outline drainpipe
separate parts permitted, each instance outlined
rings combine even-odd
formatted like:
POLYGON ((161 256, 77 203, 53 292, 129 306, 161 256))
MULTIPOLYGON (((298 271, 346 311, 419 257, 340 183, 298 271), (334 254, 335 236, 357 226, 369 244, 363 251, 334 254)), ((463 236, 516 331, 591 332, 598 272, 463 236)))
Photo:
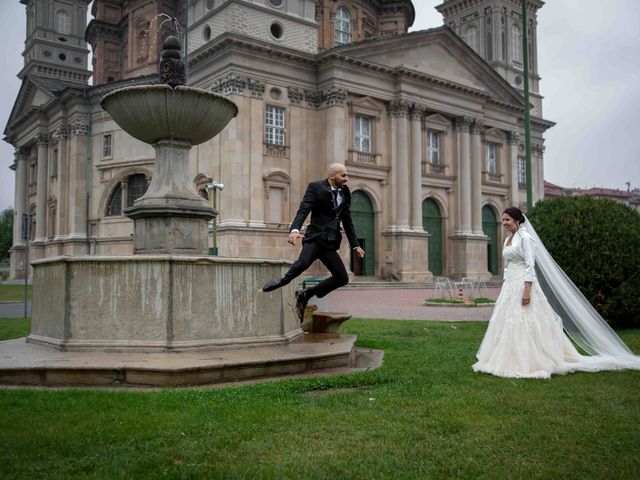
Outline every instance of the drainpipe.
MULTIPOLYGON (((91 105, 89 105, 88 126, 87 148, 86 163, 85 193, 86 195, 86 239, 87 255, 91 255, 90 226, 89 214, 90 212, 91 186, 90 184, 91 176, 92 152, 92 118, 91 105)), ((86 89, 84 93, 85 99, 87 96, 86 89)))

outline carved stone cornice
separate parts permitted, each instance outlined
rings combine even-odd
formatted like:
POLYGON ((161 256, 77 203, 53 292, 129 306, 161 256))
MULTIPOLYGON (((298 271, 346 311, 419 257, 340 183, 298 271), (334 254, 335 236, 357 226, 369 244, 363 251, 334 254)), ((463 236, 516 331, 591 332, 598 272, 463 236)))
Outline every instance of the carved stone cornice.
POLYGON ((323 96, 322 92, 309 90, 304 90, 304 99, 309 105, 317 108, 321 105, 323 100, 323 96))
POLYGON ((510 145, 517 145, 519 141, 519 135, 517 131, 508 131, 507 134, 507 143, 510 145))
POLYGON ((251 93, 252 97, 258 98, 262 98, 264 94, 265 90, 265 82, 251 78, 247 78, 247 82, 248 88, 251 93))
POLYGON ((19 161, 26 160, 27 160, 29 155, 29 149, 28 149, 24 147, 19 147, 14 150, 14 158, 16 165, 19 161))
POLYGON ((77 120, 71 124, 71 128, 70 130, 72 135, 76 136, 83 135, 88 135, 89 131, 89 128, 87 123, 77 120))
POLYGON ((462 116, 460 117, 456 117, 454 122, 455 130, 463 132, 469 132, 473 123, 474 123, 474 118, 469 116, 462 116))
POLYGON ((482 132, 484 128, 484 124, 485 123, 480 120, 474 120, 473 124, 471 127, 471 133, 475 135, 480 135, 482 132))
POLYGON ((406 101, 398 100, 387 102, 387 111, 389 116, 394 117, 408 117, 410 109, 411 109, 412 105, 406 101))
POLYGON ((300 89, 292 87, 288 87, 287 91, 288 97, 291 103, 295 105, 301 104, 302 102, 305 98, 305 94, 306 92, 300 89))
POLYGON ((323 100, 326 105, 329 106, 343 105, 345 103, 347 96, 347 91, 336 87, 331 87, 323 92, 323 100))
POLYGON ((240 94, 247 88, 248 80, 246 77, 241 77, 234 74, 230 74, 225 77, 214 82, 211 88, 211 92, 223 95, 240 94))
POLYGON ((38 133, 35 138, 38 145, 39 146, 47 146, 50 140, 50 135, 47 133, 38 133))
POLYGON ((413 104, 410 110, 410 119, 413 121, 419 121, 422 119, 425 112, 425 107, 421 105, 415 104, 413 104))
POLYGON ((533 144, 532 147, 532 151, 535 155, 539 157, 543 157, 546 148, 544 145, 540 144, 533 144))

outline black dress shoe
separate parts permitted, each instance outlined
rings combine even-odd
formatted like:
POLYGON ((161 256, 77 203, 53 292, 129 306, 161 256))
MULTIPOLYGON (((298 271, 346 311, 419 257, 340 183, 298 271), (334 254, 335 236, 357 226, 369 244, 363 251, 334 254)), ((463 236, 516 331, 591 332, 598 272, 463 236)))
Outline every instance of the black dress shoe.
POLYGON ((296 301, 295 310, 298 317, 301 323, 304 321, 304 316, 305 310, 309 300, 306 295, 302 292, 296 291, 296 301))
POLYGON ((281 287, 283 285, 281 279, 272 279, 263 286, 262 289, 263 292, 268 292, 276 289, 281 287))

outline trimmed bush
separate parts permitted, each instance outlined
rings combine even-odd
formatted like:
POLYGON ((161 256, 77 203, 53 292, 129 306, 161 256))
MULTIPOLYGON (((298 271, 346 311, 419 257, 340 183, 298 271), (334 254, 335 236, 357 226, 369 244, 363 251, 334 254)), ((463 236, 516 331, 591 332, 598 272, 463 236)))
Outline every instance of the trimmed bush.
POLYGON ((620 327, 640 327, 640 214, 631 208, 609 199, 596 199, 589 197, 564 197, 538 202, 528 216, 551 255, 602 316, 610 325, 620 327))

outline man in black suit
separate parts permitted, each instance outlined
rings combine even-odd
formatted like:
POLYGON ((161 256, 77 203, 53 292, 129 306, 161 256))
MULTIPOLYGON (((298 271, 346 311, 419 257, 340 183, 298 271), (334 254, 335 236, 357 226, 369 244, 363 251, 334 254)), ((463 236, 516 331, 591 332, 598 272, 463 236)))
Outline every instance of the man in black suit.
POLYGON ((314 295, 321 298, 336 289, 348 283, 348 274, 338 252, 342 237, 340 230, 340 223, 344 227, 349 243, 355 254, 362 258, 366 252, 360 247, 351 217, 350 209, 351 195, 347 186, 348 176, 345 165, 335 163, 329 167, 327 179, 310 183, 290 228, 288 243, 295 245, 298 238, 302 238, 302 250, 298 259, 290 268, 283 278, 270 280, 261 290, 268 293, 289 283, 310 267, 317 258, 328 268, 332 275, 315 286, 296 294, 296 313, 302 322, 304 311, 309 300, 314 295), (304 236, 300 233, 303 223, 311 211, 311 221, 304 236))

